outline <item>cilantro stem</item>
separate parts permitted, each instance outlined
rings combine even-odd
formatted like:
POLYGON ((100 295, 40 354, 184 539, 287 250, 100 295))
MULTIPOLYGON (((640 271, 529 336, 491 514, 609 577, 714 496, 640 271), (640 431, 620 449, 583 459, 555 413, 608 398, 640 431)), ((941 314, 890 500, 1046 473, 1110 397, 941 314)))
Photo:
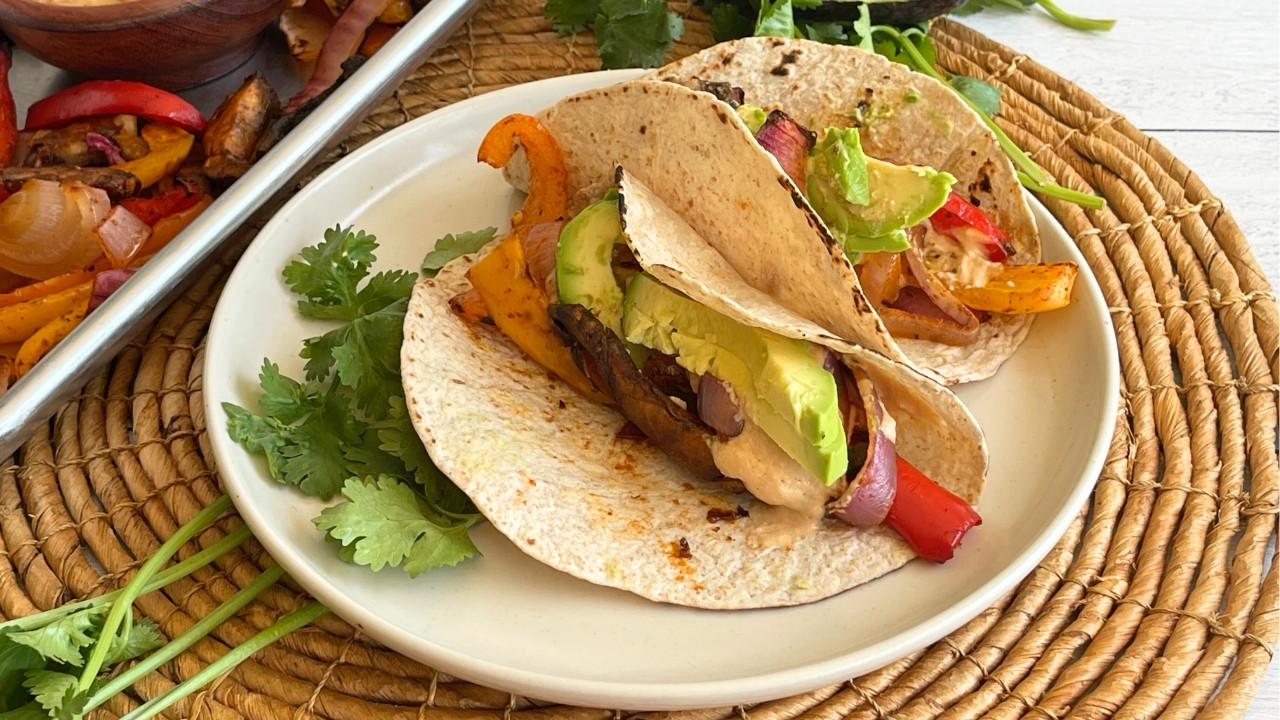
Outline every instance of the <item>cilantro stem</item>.
POLYGON ((1019 180, 1028 189, 1075 203, 1087 207, 1097 209, 1105 206, 1105 200, 1099 196, 1066 188, 1050 181, 1043 169, 1013 141, 993 119, 962 93, 958 92, 946 77, 937 71, 897 29, 890 26, 872 25, 872 32, 879 32, 891 38, 912 60, 913 68, 944 84, 978 115, 984 124, 995 136, 1000 146, 1016 165, 1019 180))
POLYGON ((118 631, 128 615, 131 621, 133 603, 160 568, 167 561, 187 542, 205 529, 232 505, 229 496, 222 495, 184 524, 153 554, 147 559, 134 577, 121 591, 119 596, 113 600, 110 611, 81 674, 78 685, 79 692, 88 692, 103 666, 118 631))
MULTIPOLYGON (((156 575, 142 590, 140 596, 158 590, 177 580, 187 576, 238 546, 251 535, 248 527, 241 525, 215 543, 168 569, 156 575)), ((25 631, 45 626, 77 612, 110 604, 123 593, 121 588, 107 593, 57 607, 49 610, 0 623, 0 631, 25 631)))
POLYGON ((1058 22, 1073 29, 1088 31, 1110 31, 1114 26, 1116 21, 1112 19, 1093 19, 1074 15, 1063 10, 1051 0, 1035 0, 1039 5, 1058 22))
POLYGON ((229 598, 179 636, 114 678, 91 696, 84 709, 85 713, 97 707, 176 656, 207 635, 277 581, 284 575, 284 570, 278 565, 267 569, 245 587, 229 598))
POLYGON ((899 47, 912 59, 915 69, 942 83, 952 90, 961 100, 978 114, 982 121, 995 135, 1000 146, 1019 168, 1038 184, 1043 185, 1049 182, 1047 175, 1026 153, 1022 151, 994 121, 964 94, 958 92, 946 77, 933 68, 914 46, 894 27, 877 25, 873 27, 873 32, 881 32, 890 36, 899 47))
POLYGON ((219 676, 233 669, 240 663, 262 648, 328 612, 327 608, 316 600, 277 621, 248 640, 232 649, 198 673, 167 692, 148 701, 124 716, 119 720, 144 720, 150 718, 203 687, 219 676))
POLYGON ((1105 199, 1094 194, 1081 192, 1053 183, 1037 183, 1031 178, 1019 171, 1018 176, 1023 185, 1034 192, 1060 199, 1093 209, 1100 209, 1106 206, 1105 199))

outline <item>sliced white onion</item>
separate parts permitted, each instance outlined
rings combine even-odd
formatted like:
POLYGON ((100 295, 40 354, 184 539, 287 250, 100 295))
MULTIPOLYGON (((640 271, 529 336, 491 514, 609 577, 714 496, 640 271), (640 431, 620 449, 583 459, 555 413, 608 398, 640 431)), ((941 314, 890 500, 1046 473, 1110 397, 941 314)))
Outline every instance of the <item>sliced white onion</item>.
POLYGON ((60 183, 44 180, 30 180, 17 192, 0 204, 0 268, 25 277, 40 280, 82 269, 99 257, 102 253, 91 230, 108 210, 110 205, 104 191, 78 183, 60 183))

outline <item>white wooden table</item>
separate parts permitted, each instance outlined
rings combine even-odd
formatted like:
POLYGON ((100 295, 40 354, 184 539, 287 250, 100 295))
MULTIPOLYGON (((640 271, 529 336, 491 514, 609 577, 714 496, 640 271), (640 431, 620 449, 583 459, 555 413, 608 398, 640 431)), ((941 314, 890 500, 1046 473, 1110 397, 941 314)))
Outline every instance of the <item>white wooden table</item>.
MULTIPOLYGON (((1280 5, 1272 0, 1215 0, 1209 3, 1186 0, 1056 0, 1062 8, 1084 16, 1117 18, 1115 29, 1106 33, 1084 33, 1060 26, 1039 10, 1024 13, 991 9, 959 19, 963 23, 1033 58, 1084 89, 1170 149, 1205 182, 1237 220, 1275 289, 1280 278, 1280 5)), ((1280 661, 1273 661, 1245 717, 1249 720, 1280 719, 1280 661)))

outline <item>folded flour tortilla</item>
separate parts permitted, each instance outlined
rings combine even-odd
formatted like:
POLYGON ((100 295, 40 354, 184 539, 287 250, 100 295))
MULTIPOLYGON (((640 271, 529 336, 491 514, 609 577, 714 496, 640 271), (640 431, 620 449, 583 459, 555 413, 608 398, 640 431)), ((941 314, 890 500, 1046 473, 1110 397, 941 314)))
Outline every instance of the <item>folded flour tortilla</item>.
MULTIPOLYGON (((809 41, 754 37, 720 44, 655 71, 650 77, 696 88, 698 81, 726 82, 743 89, 746 102, 769 109, 780 108, 810 129, 819 132, 829 127, 859 127, 864 151, 870 156, 905 164, 927 166, 953 174, 959 180, 953 190, 976 205, 1007 234, 1016 251, 1013 264, 1036 264, 1042 255, 1036 226, 1012 164, 979 116, 946 86, 879 55, 850 46, 838 46, 809 41)), ((925 340, 901 339, 897 341, 913 364, 937 373, 948 383, 973 381, 993 375, 1024 339, 1034 316, 1029 315, 994 315, 982 323, 979 340, 968 346, 950 346, 925 340)), ((743 272, 750 283, 757 284, 764 278, 743 272)), ((821 318, 806 314, 822 326, 837 329, 821 318)), ((731 248, 716 246, 733 261, 731 248)), ((862 312, 859 308, 845 306, 846 313, 862 312)))
MULTIPOLYGON (((491 325, 465 323, 449 309, 449 299, 470 287, 465 273, 479 255, 464 256, 416 287, 405 321, 401 371, 411 417, 432 459, 476 504, 497 529, 531 557, 590 582, 626 590, 656 601, 713 609, 741 609, 792 605, 819 600, 873 579, 907 563, 915 554, 888 526, 863 529, 826 519, 815 533, 781 546, 767 542, 769 508, 748 494, 730 494, 697 479, 646 440, 618 437, 625 420, 609 408, 587 401, 534 362, 491 325)), ((898 426, 897 452, 942 485, 973 504, 981 490, 988 457, 978 424, 950 391, 909 368, 844 340, 793 312, 749 284, 687 222, 629 169, 618 173, 624 236, 641 265, 661 282, 742 323, 826 345, 871 376, 898 426)))

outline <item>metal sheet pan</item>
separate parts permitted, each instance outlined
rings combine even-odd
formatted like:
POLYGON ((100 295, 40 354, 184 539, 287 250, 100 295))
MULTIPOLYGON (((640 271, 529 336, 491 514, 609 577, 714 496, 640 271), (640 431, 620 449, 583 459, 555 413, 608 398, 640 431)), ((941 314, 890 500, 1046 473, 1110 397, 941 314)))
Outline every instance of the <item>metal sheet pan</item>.
MULTIPOLYGON (((179 235, 143 267, 0 399, 0 459, 10 456, 33 431, 81 388, 90 376, 110 360, 131 340, 141 326, 154 320, 194 274, 252 216, 294 181, 384 99, 467 19, 482 0, 432 0, 350 78, 179 235)), ((20 109, 64 81, 62 74, 28 57, 15 59, 15 92, 20 109)), ((267 48, 249 62, 261 64, 285 98, 298 86, 296 76, 290 79, 286 58, 276 58, 267 48)), ((239 68, 218 82, 193 90, 189 97, 207 111, 254 67, 239 68)))

